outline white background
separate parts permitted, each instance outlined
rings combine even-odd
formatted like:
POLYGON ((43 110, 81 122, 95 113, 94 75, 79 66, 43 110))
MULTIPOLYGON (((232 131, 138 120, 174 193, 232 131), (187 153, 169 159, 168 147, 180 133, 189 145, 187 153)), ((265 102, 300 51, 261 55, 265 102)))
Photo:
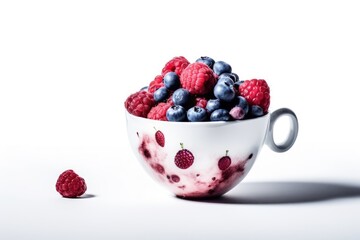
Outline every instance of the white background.
POLYGON ((0 1, 0 239, 157 239, 355 239, 359 239, 360 187, 360 157, 357 137, 360 133, 358 108, 359 98, 360 65, 359 8, 355 1, 161 1, 0 1), (135 159, 127 140, 123 103, 127 96, 150 82, 170 58, 181 55, 192 61, 203 55, 229 62, 241 79, 265 78, 271 88, 271 110, 286 106, 296 111, 300 124, 299 138, 291 150, 282 154, 272 152, 265 146, 247 178, 221 200, 196 202, 177 199, 147 176, 135 159), (55 182, 60 173, 70 167, 86 179, 88 187, 86 198, 76 199, 63 199, 55 190, 55 182))

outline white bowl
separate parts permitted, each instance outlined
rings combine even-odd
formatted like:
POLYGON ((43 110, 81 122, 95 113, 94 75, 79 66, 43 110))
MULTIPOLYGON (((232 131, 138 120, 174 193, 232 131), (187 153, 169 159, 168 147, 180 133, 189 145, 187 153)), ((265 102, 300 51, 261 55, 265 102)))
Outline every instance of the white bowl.
POLYGON ((223 195, 244 179, 254 163, 265 142, 273 150, 277 152, 287 151, 295 142, 298 130, 298 123, 295 113, 289 109, 284 108, 254 119, 223 122, 173 122, 153 120, 134 116, 126 111, 127 128, 129 140, 136 157, 152 178, 157 181, 179 197, 190 198, 213 197, 223 195), (273 137, 273 125, 279 117, 285 115, 289 116, 291 120, 289 135, 283 144, 275 144, 273 137), (164 142, 155 136, 164 136, 164 142))

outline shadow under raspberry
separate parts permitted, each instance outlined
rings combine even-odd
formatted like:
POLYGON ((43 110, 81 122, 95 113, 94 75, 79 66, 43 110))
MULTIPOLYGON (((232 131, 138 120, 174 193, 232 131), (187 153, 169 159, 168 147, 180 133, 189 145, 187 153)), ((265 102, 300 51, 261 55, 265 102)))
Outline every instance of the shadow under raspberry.
POLYGON ((81 196, 74 199, 85 199, 94 198, 97 196, 93 194, 84 194, 81 196))
POLYGON ((245 182, 241 183, 233 190, 221 197, 216 198, 198 199, 187 199, 192 201, 212 203, 231 204, 279 204, 302 203, 314 202, 338 199, 360 197, 360 186, 342 183, 330 182, 306 181, 287 181, 283 182, 245 182))

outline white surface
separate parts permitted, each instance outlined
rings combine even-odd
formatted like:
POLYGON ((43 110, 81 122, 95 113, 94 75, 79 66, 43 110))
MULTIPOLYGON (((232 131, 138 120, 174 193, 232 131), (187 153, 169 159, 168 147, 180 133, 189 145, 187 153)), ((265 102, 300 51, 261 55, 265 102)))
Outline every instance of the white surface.
POLYGON ((186 239, 359 239, 360 188, 358 138, 359 134, 358 95, 360 40, 358 33, 359 9, 354 1, 251 1, 234 5, 233 1, 189 1, 173 2, 159 1, 0 1, 0 170, 0 239, 186 239), (196 202, 177 199, 151 180, 135 160, 127 141, 123 103, 127 96, 152 80, 168 59, 183 54, 191 61, 204 54, 229 62, 242 79, 257 77, 266 79, 270 85, 272 98, 271 109, 288 106, 297 113, 300 123, 298 140, 289 152, 277 154, 264 147, 252 170, 243 182, 219 202, 196 202), (86 179, 89 197, 75 200, 61 198, 53 187, 59 174, 70 167, 86 179))

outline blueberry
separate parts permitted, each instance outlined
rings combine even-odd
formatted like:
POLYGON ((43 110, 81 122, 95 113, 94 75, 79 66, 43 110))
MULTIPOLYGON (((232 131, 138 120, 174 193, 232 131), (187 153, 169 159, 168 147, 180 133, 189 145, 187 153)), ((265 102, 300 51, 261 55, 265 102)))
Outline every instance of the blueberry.
POLYGON ((168 109, 166 113, 166 117, 168 121, 173 121, 177 122, 186 121, 186 112, 185 108, 179 105, 174 105, 169 108, 168 109))
POLYGON ((221 101, 218 99, 212 99, 208 100, 206 107, 206 110, 210 113, 217 109, 219 109, 221 106, 221 101))
POLYGON ((240 81, 236 82, 235 82, 233 86, 235 87, 233 88, 239 89, 240 84, 241 85, 240 81))
POLYGON ((245 80, 240 80, 242 81, 238 81, 234 83, 234 88, 239 89, 240 85, 245 82, 243 81, 245 80))
POLYGON ((252 105, 251 108, 251 116, 256 117, 260 117, 260 116, 264 115, 263 110, 260 106, 256 105, 252 105))
POLYGON ((172 98, 174 104, 176 105, 180 105, 184 107, 186 107, 189 103, 191 99, 191 95, 189 91, 183 88, 179 88, 173 93, 172 98))
POLYGON ((231 117, 228 110, 224 109, 218 109, 214 111, 213 111, 210 116, 210 120, 213 121, 228 121, 232 118, 231 117))
POLYGON ((237 96, 235 99, 235 106, 241 107, 244 111, 246 115, 249 111, 249 105, 246 99, 242 96, 237 96))
POLYGON ((219 78, 226 77, 230 77, 233 81, 234 83, 238 81, 239 81, 239 77, 236 73, 232 73, 232 72, 230 73, 222 73, 219 77, 219 78))
POLYGON ((168 91, 166 87, 161 87, 155 91, 153 97, 154 95, 154 100, 157 102, 165 101, 169 96, 169 95, 168 91))
POLYGON ((200 58, 196 60, 196 62, 200 62, 205 64, 207 65, 212 69, 215 62, 212 58, 205 56, 201 56, 200 58))
POLYGON ((222 76, 224 77, 220 77, 217 82, 218 83, 226 82, 230 85, 234 85, 234 81, 232 80, 233 79, 227 76, 222 76))
POLYGON ((207 113, 205 109, 201 107, 197 106, 195 106, 191 108, 187 111, 187 117, 189 121, 194 122, 205 121, 207 118, 207 113))
POLYGON ((163 79, 165 87, 170 90, 175 90, 179 88, 180 86, 180 80, 178 75, 174 72, 168 72, 164 77, 163 79))
POLYGON ((232 101, 228 102, 226 102, 222 101, 222 107, 220 107, 229 111, 234 107, 235 107, 237 102, 236 100, 236 96, 232 101))
POLYGON ((219 83, 217 83, 214 88, 214 96, 219 99, 226 102, 230 102, 234 99, 235 95, 235 91, 232 85, 225 81, 219 83))
POLYGON ((231 66, 227 63, 223 61, 218 61, 214 63, 213 67, 213 71, 219 76, 224 73, 231 73, 232 71, 232 70, 231 66))
POLYGON ((233 75, 234 81, 235 82, 239 81, 239 77, 238 74, 232 72, 231 75, 232 77, 233 75))

